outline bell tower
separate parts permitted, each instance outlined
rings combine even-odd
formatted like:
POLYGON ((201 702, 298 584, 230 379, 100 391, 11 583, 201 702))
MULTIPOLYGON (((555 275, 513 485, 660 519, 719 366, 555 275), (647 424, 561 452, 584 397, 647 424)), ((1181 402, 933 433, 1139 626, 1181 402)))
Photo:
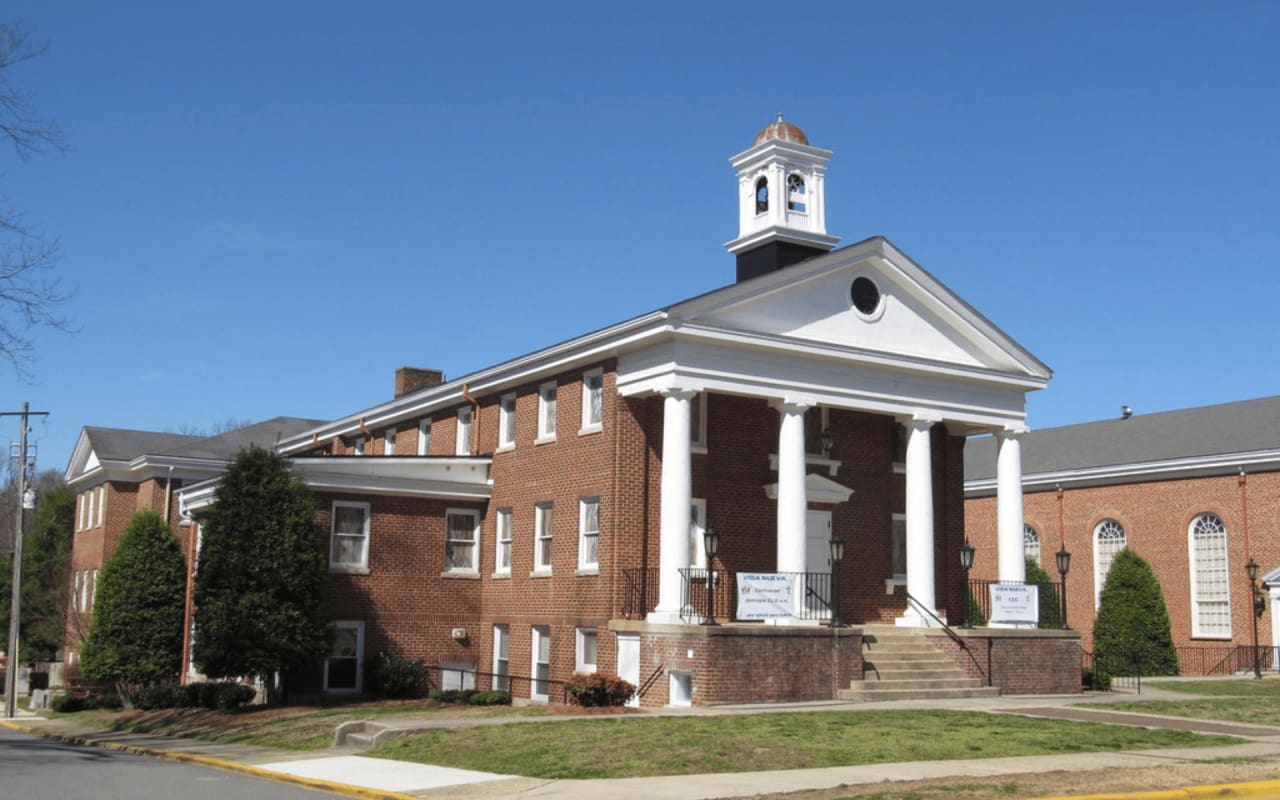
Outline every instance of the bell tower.
POLYGON ((824 183, 826 165, 833 153, 810 145, 804 132, 778 114, 778 120, 764 127, 756 136, 752 147, 730 159, 738 175, 740 220, 739 236, 725 245, 737 258, 737 282, 768 273, 831 250, 839 239, 826 233, 824 183))

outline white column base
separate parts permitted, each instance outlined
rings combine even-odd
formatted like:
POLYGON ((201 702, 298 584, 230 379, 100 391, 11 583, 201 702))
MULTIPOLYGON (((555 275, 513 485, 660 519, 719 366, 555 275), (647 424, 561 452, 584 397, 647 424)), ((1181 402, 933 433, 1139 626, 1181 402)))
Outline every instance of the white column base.
POLYGON ((681 619, 679 612, 655 610, 646 615, 645 620, 648 623, 663 624, 691 624, 681 619))

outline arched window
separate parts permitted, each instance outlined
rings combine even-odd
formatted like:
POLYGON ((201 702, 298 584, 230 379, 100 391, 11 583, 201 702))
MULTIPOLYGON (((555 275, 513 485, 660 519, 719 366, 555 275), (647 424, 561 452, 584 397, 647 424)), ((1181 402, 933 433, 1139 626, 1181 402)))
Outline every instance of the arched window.
POLYGON ((801 213, 805 213, 807 209, 807 205, 806 188, 804 180, 799 174, 791 174, 787 180, 787 187, 788 193, 787 206, 788 210, 801 213))
POLYGON ((1119 522, 1113 519, 1104 519, 1095 527, 1094 536, 1095 594, 1095 607, 1100 603, 1100 595, 1115 554, 1124 549, 1127 543, 1125 529, 1119 522))
POLYGON ((1026 557, 1038 565, 1041 565, 1041 545, 1037 531, 1030 525, 1024 523, 1023 540, 1024 538, 1024 552, 1026 557))
POLYGON ((1223 520, 1214 513, 1203 513, 1194 518, 1189 527, 1189 552, 1193 632, 1195 637, 1231 638, 1231 621, 1228 562, 1227 531, 1223 520))
POLYGON ((768 186, 767 178, 761 176, 756 183, 755 193, 756 199, 756 213, 758 214, 767 212, 769 207, 768 186))

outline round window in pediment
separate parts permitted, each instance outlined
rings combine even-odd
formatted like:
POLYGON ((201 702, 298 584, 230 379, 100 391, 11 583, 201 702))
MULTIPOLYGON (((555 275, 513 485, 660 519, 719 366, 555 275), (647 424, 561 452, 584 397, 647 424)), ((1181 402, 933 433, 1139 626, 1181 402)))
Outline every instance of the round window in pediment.
POLYGON ((862 314, 869 316, 874 314, 879 308, 881 301, 881 293, 875 282, 867 277, 863 276, 855 279, 851 287, 851 300, 855 309, 862 314))

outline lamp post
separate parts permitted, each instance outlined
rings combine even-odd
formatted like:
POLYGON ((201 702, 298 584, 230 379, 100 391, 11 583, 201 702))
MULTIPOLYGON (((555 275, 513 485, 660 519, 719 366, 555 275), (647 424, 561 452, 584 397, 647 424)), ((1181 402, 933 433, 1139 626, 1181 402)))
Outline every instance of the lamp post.
POLYGON ((1067 598, 1066 577, 1069 571, 1070 563, 1072 554, 1064 548, 1056 553, 1056 559, 1057 567, 1061 577, 1061 589, 1062 619, 1061 628, 1065 630, 1069 629, 1067 617, 1067 598))
POLYGON ((839 590, 839 568, 844 556, 846 540, 842 538, 831 538, 830 543, 831 571, 831 618, 830 627, 837 628, 845 626, 840 617, 839 590))
POLYGON ((962 627, 966 629, 971 628, 969 611, 969 580, 968 576, 974 562, 975 548, 966 538, 960 549, 960 558, 961 566, 964 576, 964 611, 962 627))
POLYGON ((1245 567, 1251 584, 1252 615, 1252 633, 1254 674, 1256 679, 1261 679, 1261 675, 1259 659, 1257 622, 1265 607, 1265 601, 1262 597, 1257 587, 1258 565, 1251 556, 1245 567))
POLYGON ((707 566, 706 573, 706 615, 702 624, 710 626, 717 625, 714 616, 714 561, 718 548, 718 534, 712 527, 704 529, 703 540, 707 566))

